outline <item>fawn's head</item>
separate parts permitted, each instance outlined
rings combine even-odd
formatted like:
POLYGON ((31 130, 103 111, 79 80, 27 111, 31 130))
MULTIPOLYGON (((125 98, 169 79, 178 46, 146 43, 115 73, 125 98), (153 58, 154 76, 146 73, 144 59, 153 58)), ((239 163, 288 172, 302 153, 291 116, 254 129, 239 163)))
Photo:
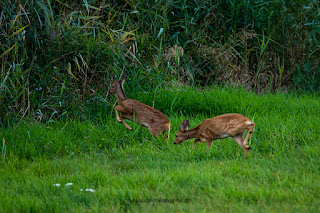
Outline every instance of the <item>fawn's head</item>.
POLYGON ((116 93, 117 90, 123 91, 123 86, 126 76, 126 72, 124 72, 121 77, 119 81, 117 80, 115 74, 112 78, 112 80, 110 92, 112 94, 116 93))
POLYGON ((189 120, 185 120, 185 122, 184 120, 180 126, 180 127, 179 131, 176 134, 176 139, 174 143, 175 144, 179 144, 186 140, 187 139, 183 136, 186 134, 184 134, 186 130, 189 130, 189 120))

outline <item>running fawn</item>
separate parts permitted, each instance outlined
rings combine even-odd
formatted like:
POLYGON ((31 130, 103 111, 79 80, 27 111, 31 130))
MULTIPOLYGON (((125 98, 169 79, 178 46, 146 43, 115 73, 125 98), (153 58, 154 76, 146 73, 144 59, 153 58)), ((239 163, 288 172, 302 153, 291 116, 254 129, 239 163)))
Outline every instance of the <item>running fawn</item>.
POLYGON ((110 92, 111 93, 116 95, 119 104, 114 108, 118 122, 123 123, 127 129, 132 130, 132 128, 123 120, 125 119, 137 122, 140 126, 146 127, 153 136, 157 137, 161 135, 167 131, 169 131, 168 136, 168 141, 169 139, 170 130, 171 126, 169 121, 165 114, 159 111, 152 107, 142 103, 136 100, 127 98, 124 91, 123 86, 126 77, 126 73, 124 72, 119 81, 113 76, 110 92), (120 118, 118 112, 118 111, 122 112, 120 118))
POLYGON ((240 114, 233 113, 229 113, 214 117, 209 119, 205 119, 201 124, 194 128, 189 130, 189 121, 187 120, 183 121, 178 132, 177 131, 176 138, 174 144, 179 144, 189 139, 195 138, 193 150, 198 142, 207 142, 207 147, 206 152, 208 153, 211 147, 213 140, 220 139, 231 137, 236 141, 243 150, 245 155, 249 152, 250 148, 248 144, 248 140, 254 129, 255 124, 248 118, 240 114), (248 134, 247 134, 245 139, 243 139, 243 135, 246 130, 248 130, 248 134))

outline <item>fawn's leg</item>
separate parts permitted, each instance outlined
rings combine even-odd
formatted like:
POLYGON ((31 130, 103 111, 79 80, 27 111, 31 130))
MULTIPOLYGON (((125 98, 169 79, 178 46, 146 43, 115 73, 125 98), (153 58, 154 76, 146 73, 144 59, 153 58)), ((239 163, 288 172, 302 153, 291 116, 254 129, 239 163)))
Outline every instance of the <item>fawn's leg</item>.
POLYGON ((149 132, 155 137, 157 137, 161 135, 163 132, 164 134, 163 128, 156 125, 149 125, 148 128, 149 132))
POLYGON ((123 123, 127 129, 132 130, 132 129, 125 121, 120 118, 123 118, 125 117, 123 116, 119 117, 118 111, 120 111, 120 112, 125 114, 125 112, 126 114, 128 110, 127 109, 123 107, 118 105, 118 106, 115 107, 115 111, 118 122, 123 123))
POLYGON ((170 128, 168 129, 164 128, 163 127, 160 131, 159 135, 157 136, 159 136, 163 139, 167 138, 167 145, 169 143, 170 133, 170 128))
POLYGON ((132 130, 134 129, 128 125, 124 120, 121 120, 121 123, 123 123, 127 129, 132 130))
POLYGON ((212 141, 207 141, 207 144, 206 153, 209 153, 210 149, 211 149, 212 141))
POLYGON ((117 105, 114 109, 116 114, 116 118, 120 124, 121 122, 122 124, 122 121, 119 116, 118 111, 122 112, 125 111, 125 108, 121 106, 117 105))
POLYGON ((196 144, 201 141, 200 139, 196 139, 194 142, 193 149, 195 149, 196 144))
POLYGON ((249 153, 250 148, 249 146, 247 147, 244 146, 243 141, 243 133, 242 133, 238 135, 233 137, 233 138, 239 145, 243 150, 245 155, 247 155, 248 151, 249 153))
POLYGON ((251 135, 254 129, 255 124, 253 123, 249 125, 248 126, 248 132, 245 139, 244 138, 243 144, 245 147, 250 149, 250 148, 247 142, 248 142, 249 138, 251 135))

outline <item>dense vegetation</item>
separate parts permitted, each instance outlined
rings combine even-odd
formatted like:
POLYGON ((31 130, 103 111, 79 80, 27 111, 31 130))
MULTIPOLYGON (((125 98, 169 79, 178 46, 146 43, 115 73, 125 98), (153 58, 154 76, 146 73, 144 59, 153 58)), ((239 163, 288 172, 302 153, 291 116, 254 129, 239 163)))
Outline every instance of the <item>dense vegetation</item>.
POLYGON ((173 126, 169 143, 164 139, 155 139, 147 130, 132 122, 128 122, 135 130, 130 131, 116 121, 114 113, 101 115, 98 120, 77 121, 65 120, 43 124, 38 122, 27 122, 23 120, 16 125, 0 129, 0 138, 5 145, 0 162, 0 209, 4 212, 20 211, 33 212, 55 212, 68 211, 73 212, 104 211, 162 212, 166 211, 185 212, 256 212, 316 212, 320 207, 319 195, 320 191, 320 127, 320 103, 318 97, 311 95, 298 96, 282 93, 262 95, 235 89, 219 89, 200 91, 195 87, 181 90, 156 92, 139 94, 137 98, 144 101, 155 99, 155 106, 166 112, 173 126), (189 118, 191 127, 196 126, 205 118, 228 112, 240 112, 255 120, 256 128, 250 141, 251 150, 248 157, 244 157, 243 151, 233 139, 218 140, 214 142, 210 154, 205 153, 206 144, 200 144, 192 151, 193 142, 187 142, 177 146, 173 144, 175 132, 184 119, 189 118))
POLYGON ((205 85, 242 85, 251 90, 257 91, 292 90, 314 92, 319 91, 320 83, 319 42, 320 25, 318 1, 313 0, 277 1, 222 0, 200 1, 179 0, 139 1, 132 0, 98 1, 14 0, 2 0, 0 18, 0 58, 1 62, 0 75, 0 114, 2 126, 11 117, 31 115, 41 121, 47 121, 54 117, 64 116, 80 117, 93 104, 108 104, 107 92, 111 74, 118 74, 125 69, 130 77, 130 84, 128 88, 132 91, 141 91, 180 84, 205 85))

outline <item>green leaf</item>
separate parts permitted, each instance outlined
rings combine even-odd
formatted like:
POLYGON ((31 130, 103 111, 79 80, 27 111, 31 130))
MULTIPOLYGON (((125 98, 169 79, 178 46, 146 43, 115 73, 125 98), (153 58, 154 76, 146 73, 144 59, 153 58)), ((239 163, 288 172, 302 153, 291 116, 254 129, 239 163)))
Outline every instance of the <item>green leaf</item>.
POLYGON ((158 38, 162 33, 164 29, 165 28, 160 28, 160 30, 156 38, 157 40, 158 38))
POLYGON ((17 44, 16 42, 13 46, 1 54, 0 59, 10 52, 16 45, 17 44))

